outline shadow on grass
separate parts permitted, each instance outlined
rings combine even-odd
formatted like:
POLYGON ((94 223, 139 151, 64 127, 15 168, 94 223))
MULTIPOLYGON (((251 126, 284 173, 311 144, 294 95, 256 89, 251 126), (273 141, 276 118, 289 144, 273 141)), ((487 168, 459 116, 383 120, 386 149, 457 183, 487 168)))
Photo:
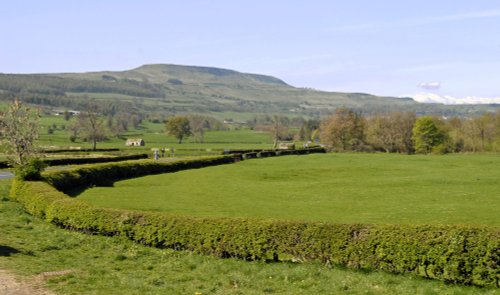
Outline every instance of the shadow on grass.
POLYGON ((11 255, 12 254, 20 253, 20 251, 14 248, 7 246, 0 245, 0 257, 7 257, 11 255))
MULTIPOLYGON (((66 191, 64 191, 65 194, 73 198, 77 197, 81 194, 86 190, 92 187, 80 186, 82 187, 76 187, 70 190, 66 191)), ((110 180, 108 181, 103 181, 97 185, 94 186, 96 187, 114 187, 114 183, 115 181, 110 180)))

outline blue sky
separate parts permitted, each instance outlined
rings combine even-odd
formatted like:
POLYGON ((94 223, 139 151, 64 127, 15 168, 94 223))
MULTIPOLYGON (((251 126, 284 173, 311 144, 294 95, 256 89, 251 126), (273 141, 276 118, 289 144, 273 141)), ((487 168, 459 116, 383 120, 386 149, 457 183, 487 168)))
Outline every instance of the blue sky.
POLYGON ((500 1, 490 0, 458 1, 355 1, 216 1, 167 1, 137 0, 37 1, 17 0, 1 2, 0 7, 2 14, 0 20, 2 43, 0 47, 0 72, 7 73, 75 72, 109 70, 124 70, 151 63, 164 63, 211 66, 233 69, 238 71, 273 75, 294 86, 336 91, 368 93, 393 96, 412 95, 423 101, 431 99, 452 102, 488 101, 500 103, 500 1))

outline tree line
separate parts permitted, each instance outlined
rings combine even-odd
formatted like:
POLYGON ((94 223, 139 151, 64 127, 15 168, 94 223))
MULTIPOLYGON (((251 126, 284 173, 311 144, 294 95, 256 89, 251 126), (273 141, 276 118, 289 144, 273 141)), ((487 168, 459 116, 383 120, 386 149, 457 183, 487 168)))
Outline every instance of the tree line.
POLYGON ((423 116, 417 117, 415 113, 407 112, 395 112, 383 115, 376 115, 367 117, 358 112, 346 108, 336 109, 334 114, 322 120, 319 129, 319 140, 333 151, 379 151, 411 154, 416 153, 426 154, 431 153, 472 152, 495 152, 500 151, 500 112, 483 114, 473 118, 463 118, 457 117, 447 118, 436 116, 423 116))

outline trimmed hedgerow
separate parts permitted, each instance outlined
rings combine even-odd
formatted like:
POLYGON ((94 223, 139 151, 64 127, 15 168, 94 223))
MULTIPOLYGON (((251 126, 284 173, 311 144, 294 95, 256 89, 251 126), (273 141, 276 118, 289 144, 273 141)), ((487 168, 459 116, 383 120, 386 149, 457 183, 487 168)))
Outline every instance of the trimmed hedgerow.
POLYGON ((216 157, 208 157, 189 160, 184 160, 167 162, 151 161, 130 161, 114 163, 88 165, 76 169, 70 170, 53 171, 47 172, 42 175, 45 181, 61 191, 65 192, 80 187, 88 187, 98 185, 106 185, 118 180, 169 172, 173 172, 182 170, 212 166, 222 164, 233 163, 235 159, 231 156, 220 156, 216 157))
POLYGON ((235 257, 249 260, 300 261, 320 261, 327 263, 340 264, 355 268, 380 270, 396 273, 411 273, 429 278, 456 283, 498 287, 500 250, 500 229, 487 227, 387 225, 342 224, 276 220, 262 220, 247 218, 208 218, 170 215, 159 213, 100 208, 68 197, 44 182, 27 182, 14 180, 10 196, 23 204, 29 213, 66 228, 100 235, 119 235, 149 246, 193 251, 220 257, 235 257))
POLYGON ((83 149, 77 148, 73 149, 67 148, 65 149, 47 149, 43 150, 43 153, 68 153, 92 152, 117 152, 121 150, 118 148, 107 148, 87 149, 83 149))
POLYGON ((100 163, 115 162, 132 160, 147 159, 149 155, 145 154, 134 154, 130 155, 117 156, 97 157, 81 157, 50 159, 44 159, 45 163, 50 166, 67 165, 83 164, 100 163))
MULTIPOLYGON (((98 157, 75 157, 69 158, 71 157, 65 158, 44 158, 43 161, 46 165, 50 166, 69 165, 85 164, 100 163, 115 162, 132 160, 147 159, 149 155, 145 154, 133 154, 131 155, 116 156, 98 157)), ((7 161, 0 161, 0 169, 11 167, 7 161)))

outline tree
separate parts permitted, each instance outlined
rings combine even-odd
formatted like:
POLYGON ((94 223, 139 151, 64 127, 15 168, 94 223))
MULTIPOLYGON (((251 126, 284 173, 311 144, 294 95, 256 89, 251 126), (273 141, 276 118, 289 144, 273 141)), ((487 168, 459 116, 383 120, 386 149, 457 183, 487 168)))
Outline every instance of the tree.
POLYGON ((104 126, 104 122, 103 118, 99 116, 98 109, 97 105, 93 103, 88 103, 86 111, 80 112, 77 117, 76 125, 79 132, 84 140, 91 142, 93 150, 96 150, 96 146, 98 141, 106 140, 106 131, 104 126))
POLYGON ((365 139, 364 129, 365 127, 365 121, 361 114, 357 113, 350 109, 345 108, 341 108, 336 110, 334 114, 322 122, 320 127, 321 131, 320 137, 322 142, 331 148, 337 150, 345 151, 348 150, 359 150, 363 148, 365 139))
POLYGON ((445 148, 445 144, 447 139, 447 135, 445 131, 442 127, 442 123, 436 118, 429 116, 424 116, 417 119, 414 126, 412 139, 413 138, 415 146, 415 151, 418 153, 426 154, 430 153, 439 149, 445 148))
POLYGON ((192 134, 190 126, 189 119, 185 116, 174 116, 167 120, 166 125, 165 124, 167 134, 171 135, 175 137, 179 140, 179 144, 181 144, 183 139, 188 137, 192 134))
POLYGON ((281 140, 288 140, 290 136, 289 135, 288 129, 289 123, 289 118, 284 116, 278 115, 274 115, 272 119, 272 127, 271 131, 274 143, 274 148, 278 148, 278 142, 281 140))
POLYGON ((65 110, 63 116, 64 114, 64 120, 69 121, 72 115, 68 110, 65 110))
POLYGON ((368 141, 377 149, 382 149, 388 152, 397 152, 409 154, 413 152, 412 131, 416 118, 415 113, 409 113, 393 112, 386 116, 377 116, 371 119, 368 124, 368 141))
POLYGON ((38 150, 35 143, 38 137, 39 120, 40 116, 38 112, 33 112, 30 108, 26 107, 16 98, 9 108, 7 112, 0 112, 0 135, 2 145, 6 152, 10 164, 16 168, 16 176, 26 179, 36 179, 40 177, 40 173, 44 166, 43 162, 39 159, 38 150))
POLYGON ((297 139, 302 141, 306 141, 313 140, 312 137, 314 131, 318 129, 320 125, 320 121, 317 119, 308 119, 310 120, 305 120, 303 121, 297 134, 297 139))
POLYGON ((206 117, 199 115, 192 115, 188 117, 190 129, 191 130, 196 142, 200 143, 204 143, 204 138, 205 130, 209 128, 209 123, 206 117))

